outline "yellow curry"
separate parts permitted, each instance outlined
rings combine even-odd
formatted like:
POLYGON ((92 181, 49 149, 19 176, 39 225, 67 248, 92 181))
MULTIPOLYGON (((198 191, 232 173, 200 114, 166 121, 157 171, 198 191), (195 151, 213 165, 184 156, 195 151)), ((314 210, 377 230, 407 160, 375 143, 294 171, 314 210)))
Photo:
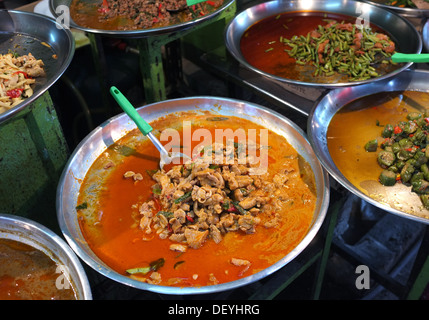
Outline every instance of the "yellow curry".
POLYGON ((386 92, 370 95, 356 100, 343 107, 331 120, 327 133, 328 149, 335 164, 345 178, 362 192, 375 200, 398 210, 418 216, 429 218, 429 211, 423 207, 418 195, 412 191, 410 187, 400 183, 390 187, 383 186, 378 180, 382 169, 377 161, 378 152, 367 152, 364 145, 369 141, 377 138, 379 146, 384 139, 381 134, 384 125, 389 124, 393 125, 401 121, 405 121, 407 114, 414 111, 421 112, 429 106, 429 96, 427 92, 409 91, 402 92, 386 92))

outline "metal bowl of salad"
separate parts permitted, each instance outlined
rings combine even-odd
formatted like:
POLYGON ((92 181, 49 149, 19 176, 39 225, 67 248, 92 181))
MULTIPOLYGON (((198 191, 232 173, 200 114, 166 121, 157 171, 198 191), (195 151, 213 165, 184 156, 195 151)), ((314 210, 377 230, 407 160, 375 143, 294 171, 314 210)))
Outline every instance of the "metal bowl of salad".
POLYGON ((414 123, 427 124, 426 110, 429 100, 429 90, 427 86, 429 79, 429 72, 406 70, 394 78, 365 85, 332 90, 317 101, 308 119, 307 131, 311 145, 322 164, 332 177, 348 190, 371 204, 393 214, 420 222, 429 224, 429 206, 421 196, 427 190, 420 190, 421 186, 414 186, 411 176, 406 177, 405 163, 414 161, 412 175, 426 169, 423 165, 429 159, 423 158, 422 163, 417 164, 417 154, 422 154, 418 150, 425 151, 426 146, 404 145, 417 139, 420 129, 412 132, 404 127, 411 121, 417 130, 414 123), (391 178, 382 175, 385 169, 392 170, 383 159, 378 159, 383 151, 393 151, 396 147, 392 147, 387 143, 394 137, 383 134, 389 125, 393 126, 395 135, 400 134, 404 141, 397 140, 401 150, 405 153, 404 157, 395 153, 395 159, 403 161, 402 166, 397 165, 393 177, 396 181, 395 185, 387 186, 382 184, 383 180, 391 178), (376 139, 377 149, 367 150, 367 143, 376 139), (418 113, 421 118, 420 122, 410 120, 410 113, 418 113))

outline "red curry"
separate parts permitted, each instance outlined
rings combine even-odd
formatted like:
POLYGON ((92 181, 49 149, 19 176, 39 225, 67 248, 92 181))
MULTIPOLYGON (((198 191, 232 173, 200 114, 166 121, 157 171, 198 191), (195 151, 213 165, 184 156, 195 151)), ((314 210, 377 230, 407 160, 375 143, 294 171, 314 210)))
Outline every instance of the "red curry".
MULTIPOLYGON (((147 234, 141 227, 139 207, 144 203, 153 199, 153 187, 156 183, 152 178, 152 172, 158 169, 159 163, 158 152, 149 140, 143 139, 140 131, 134 130, 110 147, 93 163, 82 184, 78 202, 78 212, 81 229, 92 250, 108 265, 120 274, 127 275, 126 270, 134 268, 148 268, 151 262, 162 260, 161 267, 156 270, 157 278, 153 269, 147 274, 137 274, 129 275, 142 281, 171 286, 202 286, 228 282, 253 274, 270 266, 282 258, 298 245, 305 236, 312 222, 317 198, 313 173, 310 167, 286 140, 272 131, 268 131, 268 146, 263 147, 268 153, 268 172, 264 175, 267 201, 259 208, 257 217, 260 221, 251 232, 247 233, 240 229, 222 235, 222 239, 217 243, 209 235, 198 248, 188 247, 185 252, 172 251, 171 246, 176 243, 169 238, 161 239, 156 230, 147 234), (288 176, 273 188, 273 178, 280 171, 288 176), (233 259, 251 262, 247 265, 231 264, 233 259), (124 176, 128 172, 139 173, 139 177, 135 179, 124 176), (278 217, 277 223, 271 227, 267 224, 274 216, 278 217)), ((201 128, 208 129, 215 136, 215 130, 226 128, 234 130, 241 128, 247 132, 251 129, 260 130, 264 128, 250 121, 235 117, 217 117, 210 114, 201 115, 185 114, 171 115, 151 123, 153 128, 174 128, 179 130, 183 137, 181 125, 183 120, 192 121, 192 131, 201 128)), ((202 141, 193 141, 193 147, 202 141)))
POLYGON ((58 264, 53 259, 43 252, 31 246, 18 241, 4 238, 0 239, 0 300, 76 300, 76 294, 74 288, 62 274, 57 272, 58 264), (61 275, 59 284, 62 286, 58 287, 57 281, 61 275))

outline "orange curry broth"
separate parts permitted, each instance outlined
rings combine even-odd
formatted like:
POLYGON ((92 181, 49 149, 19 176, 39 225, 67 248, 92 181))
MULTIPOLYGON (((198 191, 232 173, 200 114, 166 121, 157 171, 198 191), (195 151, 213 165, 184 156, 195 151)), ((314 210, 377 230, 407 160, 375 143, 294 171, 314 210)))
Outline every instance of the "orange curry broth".
MULTIPOLYGON (((145 139, 135 144, 136 153, 115 162, 115 166, 103 169, 107 163, 117 156, 117 151, 142 136, 140 132, 133 130, 111 147, 95 161, 82 184, 78 204, 88 201, 87 191, 92 189, 94 181, 92 171, 101 170, 105 179, 100 185, 95 208, 88 202, 88 209, 78 211, 81 229, 91 248, 104 262, 119 273, 125 275, 128 268, 145 267, 151 262, 161 258, 165 258, 165 265, 158 270, 162 277, 162 285, 189 286, 201 286, 215 284, 209 280, 209 275, 213 274, 219 283, 229 282, 265 269, 282 258, 299 244, 306 234, 312 221, 316 202, 314 186, 314 176, 309 165, 305 162, 301 177, 305 174, 308 185, 300 178, 291 185, 288 195, 291 199, 285 207, 280 228, 266 228, 262 225, 267 216, 262 213, 258 215, 262 220, 255 233, 247 235, 241 232, 231 232, 225 235, 219 245, 209 238, 199 249, 188 248, 187 252, 181 254, 171 251, 169 247, 173 242, 168 239, 161 239, 154 233, 147 235, 138 227, 138 208, 141 203, 151 199, 151 188, 155 181, 151 179, 146 170, 158 169, 158 152, 149 140, 145 139), (243 273, 244 267, 233 266, 230 262, 232 257, 251 261, 251 267, 243 273), (141 173, 144 179, 137 182, 123 177, 124 173, 129 170, 141 173), (91 207, 92 214, 87 214, 91 207), (198 275, 197 280, 192 277, 198 275)), ((283 165, 283 159, 297 155, 295 149, 285 139, 269 130, 269 172, 277 172, 283 165)), ((212 131, 216 128, 245 129, 258 129, 262 128, 254 123, 240 118, 232 117, 224 121, 206 121, 207 115, 199 116, 192 115, 192 129, 205 128, 212 131)), ((170 128, 185 119, 179 116, 170 116, 152 123, 152 128, 170 128)), ((298 170, 298 159, 294 165, 298 170)), ((304 161, 300 161, 301 168, 304 161)))
POLYGON ((57 288, 56 280, 62 275, 56 271, 59 264, 42 251, 31 246, 18 241, 6 238, 0 238, 0 300, 76 300, 76 295, 74 287, 62 276, 61 281, 62 288, 57 288))

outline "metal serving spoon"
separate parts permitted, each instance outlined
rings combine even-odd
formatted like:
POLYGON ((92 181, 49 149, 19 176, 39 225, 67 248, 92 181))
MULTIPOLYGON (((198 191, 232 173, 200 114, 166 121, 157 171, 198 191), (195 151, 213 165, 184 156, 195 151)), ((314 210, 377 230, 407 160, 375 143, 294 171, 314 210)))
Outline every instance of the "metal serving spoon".
POLYGON ((412 54, 398 53, 394 53, 391 57, 392 61, 397 63, 406 62, 426 63, 429 62, 429 54, 412 54))
POLYGON ((137 111, 128 100, 116 87, 112 86, 110 89, 110 92, 116 101, 119 105, 130 118, 134 121, 141 132, 151 140, 151 141, 160 152, 160 168, 163 169, 164 165, 167 165, 173 162, 173 159, 181 158, 190 160, 191 158, 185 154, 176 152, 169 154, 164 147, 160 142, 152 133, 153 128, 143 119, 137 111))
POLYGON ((182 11, 188 7, 199 3, 207 1, 208 0, 186 0, 187 4, 185 6, 175 9, 168 9, 167 7, 167 11, 171 12, 172 13, 176 13, 182 11))

